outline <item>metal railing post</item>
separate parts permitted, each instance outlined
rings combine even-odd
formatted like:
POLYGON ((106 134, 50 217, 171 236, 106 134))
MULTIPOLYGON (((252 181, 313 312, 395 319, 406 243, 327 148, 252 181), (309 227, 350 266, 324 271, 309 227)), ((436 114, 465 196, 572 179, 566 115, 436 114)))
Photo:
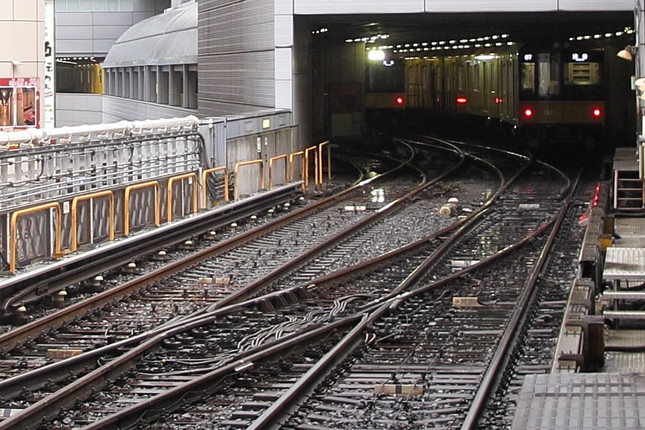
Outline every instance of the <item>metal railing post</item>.
POLYGON ((143 183, 137 184, 126 187, 124 195, 124 235, 128 236, 130 232, 130 195, 132 191, 153 187, 155 188, 155 200, 154 209, 155 225, 160 226, 160 200, 159 196, 160 192, 160 187, 158 181, 150 181, 143 183))
POLYGON ((207 209, 207 179, 208 175, 220 171, 224 171, 224 201, 229 202, 229 173, 227 167, 223 166, 222 167, 218 167, 207 169, 202 172, 202 204, 203 209, 207 209))
POLYGON ((77 208, 80 201, 103 197, 108 197, 109 203, 109 211, 108 230, 109 240, 112 241, 115 237, 115 211, 114 196, 112 191, 107 190, 76 197, 72 200, 71 215, 71 240, 70 251, 74 252, 78 249, 77 228, 77 208))
POLYGON ((264 178, 264 165, 262 160, 253 160, 249 161, 240 162, 236 164, 234 170, 235 175, 234 196, 235 201, 239 198, 239 194, 238 181, 239 181, 238 172, 240 167, 257 164, 260 168, 260 190, 265 189, 264 178))
POLYGON ((198 213, 198 190, 197 177, 196 173, 192 172, 172 177, 168 180, 167 193, 167 198, 166 202, 167 206, 167 222, 171 222, 173 217, 172 208, 172 194, 174 182, 187 179, 192 179, 192 187, 193 191, 192 194, 193 200, 192 204, 193 210, 193 214, 198 213))
POLYGON ((10 243, 10 255, 9 270, 11 273, 15 273, 17 263, 16 259, 17 249, 17 220, 20 216, 49 209, 55 209, 56 213, 54 247, 54 255, 60 255, 62 248, 61 242, 62 222, 62 215, 60 205, 59 203, 52 202, 16 211, 12 214, 10 222, 10 235, 9 239, 10 243))

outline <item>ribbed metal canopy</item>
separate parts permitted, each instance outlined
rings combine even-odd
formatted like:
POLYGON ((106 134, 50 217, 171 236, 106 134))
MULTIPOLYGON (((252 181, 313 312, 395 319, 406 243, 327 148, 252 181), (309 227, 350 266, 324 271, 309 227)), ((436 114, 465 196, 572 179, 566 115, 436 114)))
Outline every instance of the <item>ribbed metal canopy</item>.
POLYGON ((197 64, 198 40, 197 36, 198 12, 198 4, 194 2, 177 8, 167 10, 162 14, 151 17, 136 24, 123 33, 110 50, 103 63, 103 68, 160 65, 197 64))

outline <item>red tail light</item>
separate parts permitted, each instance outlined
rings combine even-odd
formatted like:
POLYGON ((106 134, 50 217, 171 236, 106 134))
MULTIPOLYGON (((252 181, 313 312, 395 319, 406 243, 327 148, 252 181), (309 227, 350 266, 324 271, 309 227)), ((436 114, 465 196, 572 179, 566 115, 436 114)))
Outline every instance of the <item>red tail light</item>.
POLYGON ((395 98, 395 103, 400 106, 402 106, 403 105, 405 101, 403 97, 399 96, 395 98))
POLYGON ((526 108, 523 110, 523 114, 525 118, 531 118, 534 116, 534 112, 532 108, 526 108))
POLYGON ((593 118, 599 118, 601 117, 603 113, 601 108, 595 107, 597 108, 593 108, 591 113, 593 118))
POLYGON ((456 103, 462 105, 467 103, 468 102, 468 98, 464 96, 460 96, 456 98, 456 103))

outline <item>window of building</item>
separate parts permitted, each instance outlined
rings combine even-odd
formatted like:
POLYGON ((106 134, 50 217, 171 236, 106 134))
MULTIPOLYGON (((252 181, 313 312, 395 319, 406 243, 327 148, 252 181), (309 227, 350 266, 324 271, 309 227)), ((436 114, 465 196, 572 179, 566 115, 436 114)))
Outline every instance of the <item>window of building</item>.
POLYGON ((34 78, 28 79, 0 79, 0 130, 6 131, 18 128, 22 128, 38 126, 38 95, 37 86, 38 80, 34 78))

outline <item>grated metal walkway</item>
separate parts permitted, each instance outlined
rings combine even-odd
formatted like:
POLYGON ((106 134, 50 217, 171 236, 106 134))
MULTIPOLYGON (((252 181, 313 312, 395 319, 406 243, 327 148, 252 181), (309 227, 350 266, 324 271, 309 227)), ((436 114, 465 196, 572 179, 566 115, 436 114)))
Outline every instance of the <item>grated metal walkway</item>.
POLYGON ((567 430, 584 429, 610 430, 629 429, 641 429, 645 427, 645 375, 610 373, 590 373, 586 374, 560 374, 530 375, 526 376, 519 399, 517 412, 512 426, 513 430, 534 430, 557 429, 567 430))

